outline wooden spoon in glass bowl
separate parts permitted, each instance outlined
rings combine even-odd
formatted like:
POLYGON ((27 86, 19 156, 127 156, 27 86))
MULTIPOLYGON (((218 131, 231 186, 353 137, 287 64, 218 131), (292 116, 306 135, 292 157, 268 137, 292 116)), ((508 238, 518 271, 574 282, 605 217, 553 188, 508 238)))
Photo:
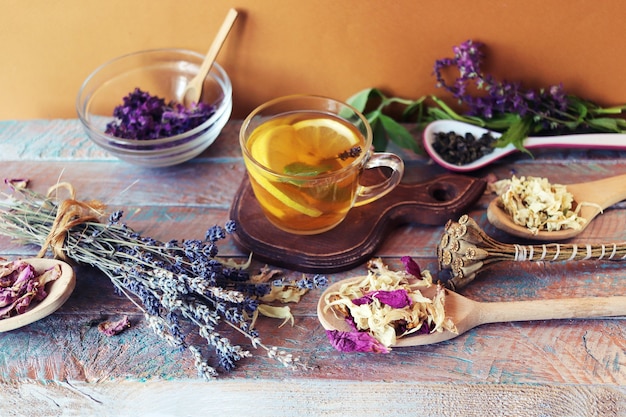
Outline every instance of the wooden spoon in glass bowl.
POLYGON ((498 197, 491 201, 487 210, 487 217, 490 223, 499 229, 517 237, 543 241, 555 241, 573 238, 582 232, 596 216, 600 214, 607 208, 621 201, 626 199, 626 174, 583 183, 566 185, 566 190, 573 195, 575 204, 583 204, 578 215, 586 220, 585 224, 579 229, 564 229, 556 231, 545 231, 541 230, 535 233, 526 227, 516 224, 508 213, 502 208, 498 197))
POLYGON ((32 323, 45 317, 53 313, 67 301, 75 287, 75 275, 71 266, 63 261, 53 259, 37 258, 30 258, 21 260, 33 266, 37 274, 40 274, 56 265, 60 265, 61 269, 61 274, 57 279, 46 284, 47 296, 42 300, 38 302, 34 301, 26 312, 8 318, 0 319, 0 332, 10 331, 32 323))
MULTIPOLYGON (((444 331, 427 334, 413 335, 397 339, 396 347, 425 345, 437 343, 455 338, 477 326, 484 324, 493 323, 539 320, 596 318, 622 316, 626 316, 626 296, 569 298, 495 302, 476 302, 450 290, 446 289, 444 312, 456 326, 458 332, 444 331)), ((319 299, 317 310, 318 318, 325 330, 351 331, 350 327, 340 315, 335 313, 326 301, 326 294, 337 291, 341 285, 362 280, 365 277, 354 277, 336 282, 328 287, 319 299)), ((435 286, 419 290, 423 295, 432 298, 436 290, 435 286)))
MULTIPOLYGON (((460 172, 470 172, 484 167, 518 150, 511 144, 501 148, 496 148, 490 153, 470 163, 459 165, 448 162, 436 151, 433 145, 436 140, 436 134, 453 132, 461 137, 470 132, 477 141, 483 134, 488 133, 495 138, 499 138, 501 134, 471 124, 453 120, 438 120, 428 124, 423 133, 423 146, 433 161, 439 165, 451 171, 460 172)), ((543 148, 569 148, 592 149, 605 149, 622 150, 626 149, 626 134, 608 133, 593 133, 589 134, 579 134, 533 137, 525 138, 524 145, 526 149, 543 148)))
POLYGON ((228 12, 206 55, 196 76, 189 81, 182 95, 182 101, 186 107, 194 103, 198 103, 201 97, 203 84, 212 67, 219 52, 238 15, 237 10, 231 8, 228 12))

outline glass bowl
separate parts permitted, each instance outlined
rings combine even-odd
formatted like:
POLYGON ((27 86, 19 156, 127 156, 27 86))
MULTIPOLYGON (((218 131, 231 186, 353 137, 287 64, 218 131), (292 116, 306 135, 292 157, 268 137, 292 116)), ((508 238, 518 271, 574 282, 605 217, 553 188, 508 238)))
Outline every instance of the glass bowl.
POLYGON ((106 125, 114 119, 113 114, 114 108, 123 103, 123 98, 137 88, 152 95, 164 98, 166 102, 173 101, 182 102, 182 95, 187 84, 197 73, 204 58, 202 54, 182 49, 156 49, 133 53, 116 58, 102 65, 89 75, 80 88, 76 102, 78 116, 89 138, 99 146, 122 160, 138 165, 153 167, 163 167, 181 163, 195 157, 213 143, 229 119, 232 111, 232 86, 229 77, 219 64, 214 64, 203 85, 201 101, 214 107, 215 113, 202 124, 184 133, 165 138, 143 140, 119 138, 105 133, 106 125))

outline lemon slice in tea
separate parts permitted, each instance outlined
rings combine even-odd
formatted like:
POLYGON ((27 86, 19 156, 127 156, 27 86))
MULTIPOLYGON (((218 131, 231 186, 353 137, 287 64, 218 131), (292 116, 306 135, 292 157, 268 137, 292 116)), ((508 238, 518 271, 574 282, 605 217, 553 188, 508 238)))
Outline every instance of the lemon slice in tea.
POLYGON ((325 117, 321 118, 308 119, 297 122, 293 126, 298 138, 299 145, 303 152, 319 161, 336 158, 343 152, 347 151, 361 143, 361 137, 357 132, 347 125, 337 120, 325 117))
MULTIPOLYGON (((251 140, 249 148, 251 155, 262 165, 276 172, 282 172, 286 166, 293 162, 293 150, 297 145, 296 136, 292 127, 288 125, 278 125, 263 130, 257 134, 253 133, 254 137, 251 140)), ((248 170, 256 182, 268 192, 286 206, 296 211, 311 217, 319 217, 322 213, 320 210, 310 207, 295 200, 286 194, 277 187, 256 168, 251 166, 248 170)), ((280 213, 276 210, 271 210, 276 217, 282 217, 282 213, 280 213)))
POLYGON ((251 140, 249 148, 252 157, 262 165, 276 172, 282 172, 285 166, 294 161, 293 152, 293 148, 297 143, 296 133, 291 125, 279 125, 264 129, 258 133, 254 132, 254 136, 251 140))

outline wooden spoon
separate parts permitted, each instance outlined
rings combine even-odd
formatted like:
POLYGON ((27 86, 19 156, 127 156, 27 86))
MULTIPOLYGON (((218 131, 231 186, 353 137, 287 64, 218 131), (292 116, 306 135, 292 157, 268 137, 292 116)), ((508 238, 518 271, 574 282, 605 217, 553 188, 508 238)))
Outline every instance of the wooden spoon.
MULTIPOLYGON (((492 302, 476 302, 452 291, 446 289, 445 310, 446 315, 455 323, 459 334, 447 331, 433 333, 426 335, 414 335, 398 339, 395 346, 417 346, 437 343, 455 338, 477 326, 484 324, 493 323, 538 320, 596 318, 626 316, 626 296, 549 299, 522 301, 492 302)), ((361 280, 365 277, 354 277, 344 280, 338 281, 327 288, 320 298, 317 310, 319 321, 326 330, 350 331, 350 328, 343 318, 333 312, 331 307, 327 307, 325 299, 327 293, 337 291, 341 285, 361 280)), ((431 298, 435 295, 436 287, 421 289, 422 294, 431 298)))
POLYGON ((494 199, 489 205, 487 211, 487 218, 495 227, 508 233, 522 238, 546 241, 554 241, 572 238, 580 233, 589 225, 591 221, 605 209, 621 201, 626 199, 626 174, 589 182, 565 185, 567 190, 573 195, 575 204, 587 203, 580 208, 579 216, 587 220, 581 229, 564 229, 556 231, 539 231, 535 234, 528 228, 515 224, 510 215, 506 213, 499 203, 499 198, 494 199))
POLYGON ((60 260, 39 258, 22 259, 33 266, 38 274, 42 273, 46 270, 58 264, 61 266, 61 276, 55 280, 48 283, 46 287, 48 294, 41 302, 33 303, 27 311, 18 315, 0 320, 0 332, 3 332, 19 328, 34 322, 51 314, 64 304, 75 288, 75 276, 72 267, 68 264, 60 260))
POLYGON ((198 103, 201 97, 204 81, 209 73, 220 50, 237 17, 238 13, 236 10, 231 8, 227 14, 223 23, 210 47, 200 68, 197 74, 187 85, 183 93, 183 102, 187 107, 193 103, 198 103))

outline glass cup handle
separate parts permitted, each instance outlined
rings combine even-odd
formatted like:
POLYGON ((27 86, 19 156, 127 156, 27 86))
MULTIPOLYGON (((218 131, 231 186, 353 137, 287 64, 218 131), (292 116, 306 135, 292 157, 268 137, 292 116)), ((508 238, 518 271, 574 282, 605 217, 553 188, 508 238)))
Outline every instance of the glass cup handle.
POLYGON ((378 184, 369 186, 359 185, 356 198, 353 206, 355 207, 367 204, 374 201, 387 194, 400 183, 404 172, 404 162, 400 157, 392 153, 381 153, 373 154, 362 169, 371 169, 379 167, 389 167, 392 171, 391 175, 378 184))

